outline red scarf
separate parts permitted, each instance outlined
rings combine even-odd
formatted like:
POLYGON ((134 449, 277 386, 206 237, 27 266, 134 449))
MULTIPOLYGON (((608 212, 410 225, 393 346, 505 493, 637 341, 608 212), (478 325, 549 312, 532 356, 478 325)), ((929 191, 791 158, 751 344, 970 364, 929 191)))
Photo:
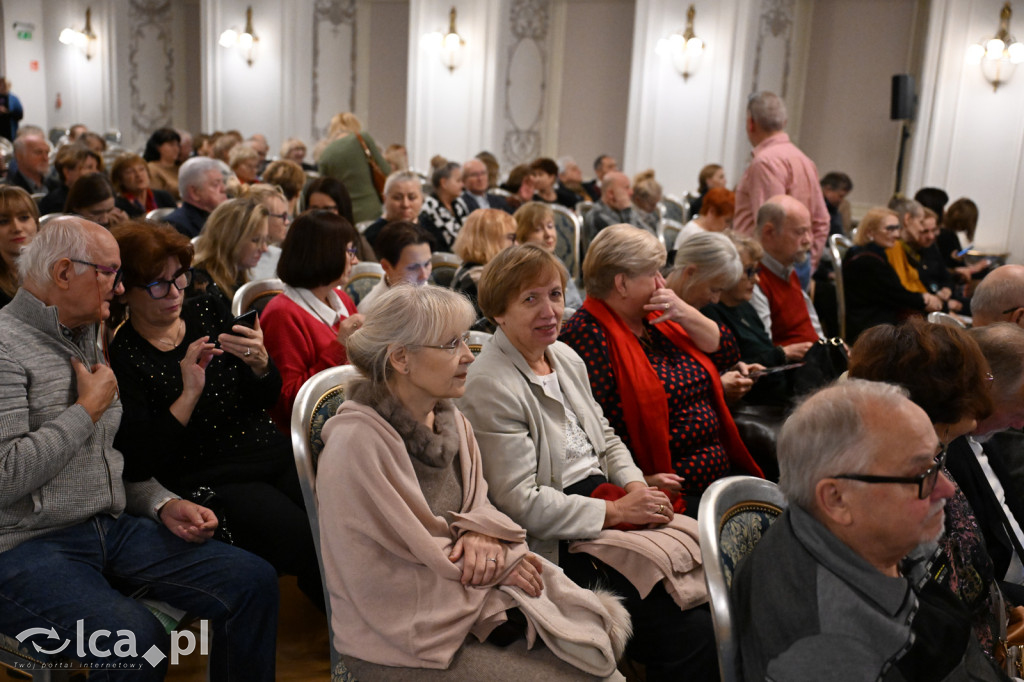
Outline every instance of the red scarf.
POLYGON ((126 192, 122 195, 130 202, 135 203, 138 207, 142 208, 145 213, 154 210, 158 207, 155 200, 155 196, 151 189, 147 188, 146 193, 141 197, 130 194, 126 192))
MULTIPOLYGON (((617 379, 625 421, 632 445, 634 456, 645 475, 674 472, 669 447, 669 420, 668 397, 661 381, 648 359, 637 337, 626 325, 619 316, 602 301, 587 296, 582 307, 595 317, 605 334, 613 371, 617 379)), ((750 474, 763 478, 763 473, 743 443, 727 406, 718 370, 709 357, 695 346, 684 329, 673 321, 658 323, 659 330, 678 348, 701 364, 710 378, 713 391, 713 402, 720 426, 719 437, 730 460, 734 465, 750 474)), ((653 312, 646 316, 648 320, 657 318, 661 313, 653 312)))

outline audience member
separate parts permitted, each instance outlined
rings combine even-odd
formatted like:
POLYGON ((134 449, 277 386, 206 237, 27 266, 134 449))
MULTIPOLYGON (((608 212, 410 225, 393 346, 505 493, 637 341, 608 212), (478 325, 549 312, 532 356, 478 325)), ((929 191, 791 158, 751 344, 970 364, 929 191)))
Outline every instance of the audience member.
MULTIPOLYGON (((528 202, 520 207, 514 214, 516 222, 516 243, 536 243, 546 250, 557 255, 558 235, 554 220, 553 210, 546 204, 542 202, 528 202)), ((575 312, 582 304, 583 300, 574 280, 570 277, 566 283, 564 291, 565 306, 575 312)))
POLYGON ((944 309, 954 312, 959 311, 962 306, 960 302, 952 298, 954 281, 935 245, 937 230, 934 211, 929 219, 928 210, 916 201, 900 197, 895 197, 890 201, 889 208, 895 211, 900 221, 900 239, 886 250, 887 259, 899 277, 905 289, 913 292, 934 294, 942 301, 944 309))
POLYGON ((503 210, 510 213, 514 212, 505 198, 497 194, 488 192, 488 176, 486 164, 475 158, 465 162, 462 167, 462 175, 464 190, 461 195, 462 200, 470 213, 478 208, 491 208, 503 210))
POLYGON ((582 176, 582 171, 574 158, 569 156, 562 156, 557 161, 559 170, 558 177, 559 184, 576 195, 577 202, 586 201, 591 201, 591 197, 587 192, 583 185, 582 176))
POLYGON ((8 184, 20 187, 31 194, 47 193, 49 189, 44 182, 49 170, 49 145, 41 132, 37 133, 28 131, 24 126, 21 133, 14 141, 14 158, 17 167, 9 171, 7 180, 8 184))
POLYGON ((0 74, 0 136, 12 142, 17 138, 19 122, 23 117, 23 108, 19 98, 10 91, 10 81, 0 74))
POLYGON ((500 173, 500 166, 498 161, 494 154, 486 150, 478 153, 475 158, 483 162, 487 168, 488 172, 488 189, 493 189, 498 187, 498 181, 500 173))
POLYGON ((0 308, 11 302, 20 285, 18 261, 22 251, 34 238, 38 230, 39 213, 36 204, 28 193, 20 187, 0 185, 0 308))
POLYGON ((605 174, 602 183, 602 196, 586 214, 581 237, 584 254, 590 244, 602 230, 611 225, 626 223, 641 228, 640 222, 632 206, 632 192, 629 179, 625 174, 616 171, 612 171, 605 174))
POLYGON ((652 168, 637 174, 633 180, 633 189, 632 200, 634 213, 640 226, 656 234, 658 233, 658 225, 661 219, 659 207, 663 194, 662 186, 655 178, 655 174, 652 168))
POLYGON ((394 143, 389 145, 384 152, 384 157, 387 161, 393 172, 409 170, 409 163, 407 150, 404 145, 394 143))
POLYGON ((557 185, 558 173, 558 165, 554 160, 546 157, 542 157, 534 160, 530 165, 530 173, 532 177, 535 194, 533 200, 552 204, 556 203, 574 211, 578 199, 574 193, 557 185))
POLYGON ((474 359, 465 342, 474 314, 466 299, 442 288, 399 286, 385 293, 367 315, 366 324, 348 339, 349 355, 362 376, 348 385, 346 401, 326 425, 317 481, 325 579, 331 600, 333 644, 349 671, 362 680, 423 679, 423 668, 442 669, 436 675, 458 679, 582 679, 569 663, 602 677, 614 673, 623 638, 621 630, 622 607, 603 598, 572 585, 559 570, 529 552, 524 530, 490 504, 482 472, 481 455, 468 422, 450 402, 463 394, 467 367, 474 359), (548 646, 527 653, 521 643, 503 649, 483 641, 491 635, 509 645, 519 636, 506 636, 505 611, 518 607, 532 636, 538 633, 548 646))
POLYGON ((810 213, 804 204, 789 195, 779 195, 770 198, 758 211, 756 235, 764 250, 761 262, 760 280, 750 301, 775 345, 786 346, 797 343, 815 342, 823 336, 817 314, 810 298, 801 286, 793 266, 807 259, 812 240, 810 213))
POLYGON ((957 233, 965 233, 969 250, 973 245, 979 216, 978 207, 971 199, 963 197, 956 200, 946 210, 936 242, 939 250, 948 268, 953 271, 963 280, 967 281, 978 276, 991 265, 986 259, 980 259, 969 265, 962 254, 963 248, 957 233))
POLYGON ((1024 265, 1011 264, 999 267, 988 274, 978 285, 971 300, 971 308, 974 326, 983 326, 1001 322, 1007 322, 1024 327, 1024 265))
POLYGON ((281 251, 280 245, 284 240, 292 220, 292 215, 284 195, 279 188, 268 184, 256 184, 251 186, 243 193, 242 198, 251 199, 262 204, 268 211, 268 243, 267 250, 261 256, 256 266, 252 269, 251 276, 253 280, 276 278, 276 270, 281 251))
MULTIPOLYGON (((634 634, 626 652, 645 666, 647 680, 718 680, 713 631, 700 578, 690 574, 638 585, 637 574, 627 569, 617 570, 602 560, 602 541, 618 546, 676 537, 685 528, 695 529, 695 521, 675 518, 671 498, 657 486, 676 487, 674 475, 645 476, 606 420, 592 394, 584 361, 570 348, 556 339, 564 308, 565 267, 553 254, 533 245, 507 248, 486 266, 481 285, 481 306, 499 328, 468 372, 465 395, 461 403, 479 441, 490 495, 497 507, 526 529, 531 549, 560 567, 577 585, 602 585, 618 594, 633 618, 634 634), (680 598, 673 599, 665 584, 672 581, 680 598), (582 539, 588 549, 569 545, 582 539), (623 523, 635 531, 614 530, 623 523), (615 497, 601 495, 610 488, 616 491, 615 497)), ((639 553, 633 559, 647 563, 639 553)))
POLYGON ((151 211, 160 208, 175 208, 176 203, 172 195, 164 190, 155 190, 151 188, 148 166, 143 158, 134 154, 126 154, 118 157, 111 168, 111 179, 116 192, 115 205, 130 218, 143 217, 151 211))
POLYGON ((290 137, 283 142, 280 151, 280 160, 289 161, 293 162, 299 165, 303 171, 317 171, 316 165, 305 162, 305 157, 307 152, 307 148, 304 142, 298 138, 290 137))
POLYGON ((220 205, 211 213, 201 236, 196 243, 192 282, 186 293, 186 298, 206 293, 216 296, 229 311, 236 289, 251 280, 251 272, 269 246, 268 211, 261 203, 251 199, 231 199, 220 205))
POLYGON ((475 329, 494 333, 493 323, 485 318, 478 308, 478 286, 484 266, 500 252, 515 243, 517 227, 516 222, 508 213, 494 209, 479 209, 471 214, 466 220, 453 246, 453 252, 463 260, 451 283, 451 288, 467 296, 477 310, 477 322, 474 326, 475 329))
POLYGON ((727 187, 725 172, 722 166, 718 164, 708 164, 701 168, 698 177, 698 188, 699 196, 690 203, 690 209, 686 217, 689 220, 693 220, 696 216, 701 215, 704 198, 711 189, 719 188, 726 189, 727 187))
POLYGON ((427 285, 432 270, 431 251, 432 240, 429 235, 416 224, 408 221, 398 221, 386 225, 379 235, 375 249, 384 273, 379 282, 359 301, 358 310, 364 313, 377 298, 396 284, 406 282, 416 286, 427 285))
POLYGON ((462 198, 463 187, 461 166, 454 162, 448 162, 433 172, 430 181, 436 195, 425 197, 419 219, 419 223, 434 239, 438 249, 451 252, 457 235, 470 212, 462 198))
POLYGON ((190 132, 182 129, 177 129, 180 139, 178 162, 179 166, 193 156, 193 138, 190 132))
MULTIPOLYGON (((104 362, 96 342, 96 324, 108 316, 111 299, 123 293, 117 241, 102 227, 78 218, 56 218, 41 231, 18 263, 25 283, 12 302, 0 310, 0 388, 0 411, 6 424, 0 432, 0 447, 6 466, 0 538, 0 571, 4 576, 0 590, 6 606, 0 610, 0 632, 15 633, 47 623, 67 633, 131 632, 135 657, 159 651, 164 657, 154 666, 137 659, 131 677, 162 680, 169 667, 170 640, 164 626, 143 603, 127 595, 141 592, 210 622, 213 642, 209 663, 211 679, 273 680, 278 596, 275 570, 263 560, 235 547, 209 540, 218 522, 210 510, 177 497, 154 480, 124 481, 122 453, 111 446, 123 413, 114 374, 104 362)), ((109 664, 109 651, 80 647, 74 655, 86 664, 109 664)))
POLYGON ((594 180, 583 183, 583 187, 591 200, 596 202, 602 199, 603 195, 603 182, 606 174, 610 172, 617 172, 618 168, 617 161, 609 155, 605 154, 601 154, 594 161, 593 168, 596 176, 594 180))
POLYGON ((39 210, 41 215, 63 212, 70 188, 78 178, 84 175, 101 171, 102 160, 98 155, 83 146, 74 144, 64 146, 59 149, 54 159, 54 168, 57 174, 60 184, 48 192, 39 202, 39 210))
MULTIPOLYGON (((81 144, 102 158, 107 151, 107 143, 104 137, 93 131, 86 130, 77 138, 77 142, 81 144)), ((100 170, 103 170, 101 166, 100 170)))
MULTIPOLYGON (((413 171, 396 171, 389 176, 385 184, 383 216, 372 223, 363 231, 363 235, 374 247, 382 229, 391 222, 418 222, 424 201, 420 179, 413 171)), ((432 249, 438 246, 436 239, 432 244, 432 249)))
POLYGON ((735 193, 723 187, 716 187, 710 189, 704 194, 698 216, 690 220, 677 235, 673 250, 678 250, 684 241, 692 235, 704 232, 721 232, 731 227, 735 208, 735 193))
POLYGON ((171 194, 175 200, 187 200, 183 190, 179 186, 179 168, 178 161, 181 139, 177 131, 171 128, 160 128, 153 133, 148 140, 142 157, 147 161, 150 174, 151 186, 155 189, 163 190, 171 194))
POLYGON ((667 286, 659 271, 666 259, 665 248, 654 235, 627 225, 614 225, 602 231, 592 245, 582 265, 587 297, 582 306, 565 325, 560 338, 585 360, 593 393, 610 424, 636 458, 645 475, 663 474, 667 490, 684 495, 688 514, 696 515, 700 495, 713 481, 737 469, 758 476, 762 475, 739 436, 727 407, 719 374, 736 364, 740 356, 730 336, 722 340, 719 326, 682 300, 667 286))
POLYGON ((791 142, 786 132, 787 114, 784 102, 774 93, 763 91, 750 94, 747 107, 746 132, 753 149, 753 157, 736 188, 736 207, 733 226, 737 234, 748 236, 754 233, 757 210, 774 195, 789 195, 804 205, 809 214, 811 261, 805 269, 801 264, 801 285, 806 289, 809 284, 810 274, 817 265, 823 251, 829 232, 829 216, 822 193, 816 165, 791 142))
POLYGON ((339 215, 351 224, 354 224, 353 219, 352 200, 344 184, 340 181, 331 177, 321 177, 315 179, 306 187, 304 195, 304 203, 305 210, 317 210, 326 211, 339 215))
POLYGON ((816 680, 833 678, 839 665, 843 677, 852 680, 903 678, 1004 680, 972 636, 965 609, 948 589, 930 579, 929 560, 943 531, 944 507, 955 489, 942 470, 942 456, 936 457, 939 441, 926 413, 907 399, 899 388, 887 384, 854 380, 828 387, 804 402, 784 425, 779 440, 780 486, 790 504, 745 560, 740 563, 733 578, 734 635, 739 643, 744 681, 753 682, 768 679, 816 680))
POLYGON ((853 183, 848 175, 837 170, 826 174, 820 181, 822 193, 829 216, 829 234, 849 234, 851 229, 851 210, 850 205, 846 198, 853 188, 853 183))
POLYGON ((271 414, 280 430, 289 432, 293 402, 303 383, 319 371, 348 362, 343 343, 364 321, 351 298, 343 290, 352 266, 358 262, 354 250, 359 235, 346 219, 325 211, 310 211, 299 216, 292 225, 283 243, 277 270, 278 277, 286 284, 284 291, 269 302, 261 315, 265 344, 281 374, 283 383, 279 398, 271 414))
POLYGON ((324 150, 318 161, 321 175, 337 179, 345 186, 351 196, 353 211, 353 224, 373 220, 380 215, 382 205, 380 196, 375 186, 375 174, 372 169, 370 160, 384 176, 390 174, 390 168, 370 134, 362 132, 362 125, 356 116, 348 111, 332 117, 328 137, 331 141, 324 150))
POLYGON ((924 207, 934 211, 938 217, 938 221, 941 226, 945 221, 945 208, 949 201, 949 196, 945 191, 939 188, 931 187, 925 187, 920 189, 915 193, 914 198, 917 201, 924 207))
POLYGON ((245 142, 232 148, 229 157, 228 164, 242 187, 259 182, 260 160, 259 154, 256 149, 245 142))
POLYGON ((227 200, 224 177, 221 170, 221 164, 215 159, 199 156, 187 160, 181 167, 179 174, 179 191, 183 204, 164 219, 187 237, 194 238, 200 234, 211 212, 227 200))
POLYGON ((885 255, 894 244, 900 227, 896 212, 883 208, 875 208, 868 211, 859 223, 855 244, 844 257, 842 265, 846 311, 847 340, 852 343, 864 330, 879 324, 894 324, 911 315, 941 310, 942 302, 933 294, 910 291, 905 288, 885 255))
POLYGON ((277 160, 268 164, 262 174, 263 183, 279 187, 288 203, 289 214, 296 215, 299 199, 306 181, 306 177, 301 166, 296 162, 288 160, 277 160))
POLYGON ((211 295, 184 300, 183 292, 192 280, 190 241, 167 224, 156 226, 141 220, 118 225, 113 232, 122 256, 125 293, 112 303, 112 325, 128 319, 117 331, 108 351, 124 410, 113 446, 124 455, 126 481, 157 479, 174 493, 211 507, 219 519, 220 537, 269 561, 279 573, 298 576, 298 585, 318 609, 325 606, 313 539, 305 512, 289 439, 277 430, 265 411, 277 401, 282 379, 266 351, 258 318, 252 328, 232 324, 231 311, 211 295))
POLYGON ((114 189, 108 177, 101 173, 92 173, 79 177, 70 188, 64 207, 64 213, 79 215, 108 229, 128 219, 127 215, 116 206, 114 189))
POLYGON ((258 165, 256 176, 260 176, 267 163, 267 157, 269 150, 269 145, 265 136, 261 133, 255 133, 249 139, 244 141, 245 145, 253 149, 257 153, 258 165))

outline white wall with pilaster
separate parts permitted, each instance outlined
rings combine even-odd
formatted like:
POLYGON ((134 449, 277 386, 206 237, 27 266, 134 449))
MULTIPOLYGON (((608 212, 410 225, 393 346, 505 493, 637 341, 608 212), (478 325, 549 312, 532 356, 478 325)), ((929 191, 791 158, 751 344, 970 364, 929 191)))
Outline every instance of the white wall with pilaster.
POLYGON ((47 30, 42 5, 36 0, 3 0, 3 34, 5 75, 12 85, 12 92, 20 99, 24 112, 23 124, 34 124, 48 128, 47 110, 48 106, 47 88, 48 66, 45 47, 50 40, 57 38, 47 30), (27 39, 18 39, 15 28, 17 24, 31 26, 31 36, 27 39))
MULTIPOLYGON (((1014 228, 1024 223, 1024 118, 1020 115, 1024 100, 1024 70, 1019 68, 1015 78, 995 91, 982 75, 981 67, 965 64, 965 51, 970 44, 995 33, 1003 0, 932 0, 922 79, 919 87, 920 105, 914 136, 907 187, 935 186, 944 188, 952 199, 967 195, 979 205, 980 217, 975 243, 984 250, 1011 251, 1015 263, 1024 260, 1024 230, 1014 228)), ((1023 34, 1018 14, 1016 34, 1023 34)))

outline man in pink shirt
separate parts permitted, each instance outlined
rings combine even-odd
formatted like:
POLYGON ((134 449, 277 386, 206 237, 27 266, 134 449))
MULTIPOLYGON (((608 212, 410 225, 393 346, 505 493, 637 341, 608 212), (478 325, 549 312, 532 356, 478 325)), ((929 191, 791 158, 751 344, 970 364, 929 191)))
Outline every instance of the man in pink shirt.
POLYGON ((787 122, 786 108, 781 98, 770 92, 763 91, 752 94, 748 99, 746 129, 748 138, 753 148, 753 158, 736 188, 735 211, 732 230, 741 235, 753 235, 755 228, 755 217, 758 210, 771 196, 782 194, 792 196, 806 206, 811 214, 812 256, 811 270, 817 267, 829 232, 829 216, 822 193, 815 164, 792 143, 784 130, 787 122))

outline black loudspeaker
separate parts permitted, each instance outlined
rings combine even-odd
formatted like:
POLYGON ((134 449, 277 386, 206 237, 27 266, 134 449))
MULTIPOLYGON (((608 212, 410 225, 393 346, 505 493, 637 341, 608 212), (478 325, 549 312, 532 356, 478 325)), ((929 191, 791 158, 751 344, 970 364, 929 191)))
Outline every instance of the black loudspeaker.
POLYGON ((914 90, 914 77, 908 74, 896 74, 892 78, 891 112, 890 116, 892 120, 910 120, 914 118, 916 98, 914 90))

